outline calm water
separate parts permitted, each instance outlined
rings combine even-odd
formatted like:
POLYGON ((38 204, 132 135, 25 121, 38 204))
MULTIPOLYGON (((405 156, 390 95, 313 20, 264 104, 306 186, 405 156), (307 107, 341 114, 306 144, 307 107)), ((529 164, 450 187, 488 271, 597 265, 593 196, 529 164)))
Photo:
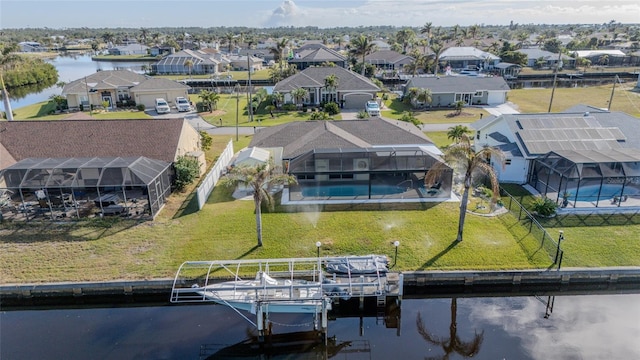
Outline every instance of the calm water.
MULTIPOLYGON (((92 61, 90 54, 73 55, 59 56, 54 59, 47 61, 55 66, 58 71, 59 77, 58 82, 65 82, 67 83, 92 74, 99 70, 105 70, 128 69, 138 72, 142 72, 141 66, 146 62, 120 62, 98 61, 92 61)), ((18 99, 11 99, 11 108, 15 109, 40 102, 48 100, 51 95, 57 95, 61 94, 62 88, 54 85, 39 92, 30 94, 25 97, 18 99)), ((0 100, 0 109, 4 112, 4 105, 0 100)))
MULTIPOLYGON (((548 318, 544 318, 547 298, 525 297, 437 299, 406 299, 402 302, 400 328, 389 328, 374 317, 343 317, 329 322, 329 335, 336 338, 328 349, 307 346, 303 353, 291 353, 298 348, 287 348, 288 355, 281 357, 261 356, 250 351, 256 347, 242 343, 250 336, 252 326, 229 308, 217 305, 44 310, 40 311, 3 311, 0 315, 0 359, 207 359, 230 358, 232 353, 246 359, 269 358, 303 359, 392 359, 402 355, 403 359, 443 359, 462 359, 465 352, 475 351, 474 359, 640 359, 640 294, 622 295, 555 296, 553 312, 548 318), (450 326, 453 319, 457 326, 450 326)), ((277 334, 311 330, 311 325, 296 327, 277 325, 310 323, 310 315, 280 315, 270 317, 275 324, 272 331, 277 334)))
MULTIPOLYGON (((310 187, 302 187, 301 192, 304 197, 328 197, 347 196, 351 197, 356 196, 364 196, 369 194, 369 186, 367 185, 339 184, 341 185, 326 185, 310 187)), ((373 184, 375 185, 371 185, 371 195, 390 195, 404 192, 405 188, 400 188, 394 185, 373 184)))

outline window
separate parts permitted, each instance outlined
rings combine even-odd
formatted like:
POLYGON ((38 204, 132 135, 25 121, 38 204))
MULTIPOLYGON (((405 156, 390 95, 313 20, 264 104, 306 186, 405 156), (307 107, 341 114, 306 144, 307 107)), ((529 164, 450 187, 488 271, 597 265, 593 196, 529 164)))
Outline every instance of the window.
POLYGON ((511 159, 505 159, 505 166, 508 165, 512 164, 511 163, 511 159))
POLYGON ((476 135, 476 139, 479 140, 480 138, 480 131, 477 131, 476 135))
POLYGON ((474 97, 482 97, 484 93, 484 91, 476 91, 474 95, 474 97))

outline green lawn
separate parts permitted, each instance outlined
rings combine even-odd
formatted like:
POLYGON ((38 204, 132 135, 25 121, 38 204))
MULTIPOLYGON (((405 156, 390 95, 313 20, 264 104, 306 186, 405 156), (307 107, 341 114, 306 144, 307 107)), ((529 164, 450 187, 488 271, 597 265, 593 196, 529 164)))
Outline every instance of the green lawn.
MULTIPOLYGON (((611 97, 613 85, 604 85, 602 86, 597 86, 578 88, 556 88, 552 104, 552 112, 560 112, 579 104, 589 105, 600 108, 607 108, 611 97)), ((548 89, 532 88, 533 89, 519 89, 508 91, 508 100, 516 105, 519 111, 525 113, 531 113, 548 112, 552 89, 548 89)), ((611 111, 621 111, 640 118, 640 93, 631 91, 635 83, 626 83, 622 85, 618 84, 614 92, 613 100, 611 106, 611 111)))
MULTIPOLYGON (((12 110, 15 114, 14 119, 17 120, 61 120, 73 115, 73 113, 49 114, 56 109, 53 101, 45 101, 12 110)), ((123 110, 109 112, 95 111, 91 113, 91 117, 98 119, 148 119, 152 117, 141 111, 133 110, 123 110)), ((89 115, 89 111, 85 111, 85 114, 89 115)))
POLYGON ((381 112, 383 117, 395 119, 400 119, 403 113, 409 111, 423 124, 454 123, 472 123, 480 119, 480 114, 487 116, 491 114, 481 108, 471 107, 464 108, 461 114, 456 115, 454 109, 440 110, 436 110, 414 109, 409 105, 400 101, 396 95, 390 95, 388 100, 385 101, 385 107, 381 112))
MULTIPOLYGON (((209 74, 201 74, 203 75, 195 74, 182 74, 178 75, 156 75, 159 77, 165 78, 173 80, 182 80, 191 78, 194 79, 211 79, 213 75, 209 74)), ((231 71, 219 74, 219 79, 226 79, 226 75, 230 75, 232 80, 248 80, 249 75, 247 71, 231 71)), ((253 72, 251 75, 252 80, 264 80, 269 79, 269 69, 264 69, 253 72)))

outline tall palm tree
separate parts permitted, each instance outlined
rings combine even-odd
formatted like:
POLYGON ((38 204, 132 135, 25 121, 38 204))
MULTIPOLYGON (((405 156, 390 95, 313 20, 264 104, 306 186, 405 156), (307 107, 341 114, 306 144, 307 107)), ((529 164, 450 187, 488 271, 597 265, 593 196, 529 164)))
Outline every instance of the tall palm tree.
POLYGON ((442 357, 442 359, 449 359, 450 355, 456 353, 463 357, 472 357, 478 354, 483 340, 484 332, 476 333, 470 342, 463 342, 457 334, 457 298, 451 298, 451 317, 449 331, 449 337, 445 339, 438 338, 430 333, 425 326, 420 313, 417 314, 416 321, 418 332, 426 341, 432 344, 441 346, 445 353, 442 357))
POLYGON ((279 185, 292 184, 297 183, 296 178, 293 176, 282 172, 281 167, 274 166, 273 162, 271 159, 268 163, 252 166, 241 166, 235 167, 225 176, 221 180, 221 185, 234 188, 240 184, 251 189, 253 193, 253 197, 255 208, 257 239, 257 246, 262 246, 262 230, 261 207, 265 200, 271 210, 274 206, 274 200, 271 192, 274 187, 279 185))
POLYGON ((228 49, 228 53, 231 53, 234 42, 234 34, 229 32, 225 34, 225 38, 227 43, 228 49))
POLYGON ((447 133, 447 138, 452 140, 455 142, 460 142, 460 141, 465 134, 471 134, 472 130, 467 127, 468 126, 462 125, 456 125, 452 127, 449 127, 449 131, 447 133))
MULTIPOLYGON (((469 191, 477 175, 483 174, 487 176, 491 184, 493 193, 492 204, 496 203, 499 192, 499 185, 497 175, 490 163, 488 163, 488 159, 492 159, 500 164, 504 164, 504 155, 501 150, 494 147, 484 147, 477 152, 472 148, 470 138, 464 133, 459 142, 452 144, 444 150, 443 158, 448 165, 456 171, 464 174, 463 187, 464 188, 461 201, 457 236, 455 241, 463 241, 463 236, 464 224, 469 195, 469 191)), ((449 168, 443 163, 438 163, 428 171, 425 177, 425 184, 429 185, 436 183, 441 174, 449 168)))
POLYGON ((434 63, 434 75, 437 75, 437 73, 439 65, 439 60, 440 56, 444 50, 444 46, 441 41, 434 41, 431 45, 431 49, 433 53, 435 58, 434 63))
POLYGON ((147 37, 149 34, 149 30, 145 28, 140 28, 140 31, 143 42, 143 44, 147 45, 147 37))
POLYGON ((285 38, 283 38, 276 42, 276 43, 274 47, 269 48, 269 52, 274 56, 274 61, 275 63, 279 63, 284 60, 285 56, 284 51, 284 49, 288 46, 289 40, 285 38))
POLYGON ((468 28, 468 32, 472 39, 476 39, 476 35, 477 37, 480 31, 480 26, 476 24, 474 24, 468 28))
POLYGON ((426 35, 427 45, 425 46, 429 47, 430 45, 432 34, 432 23, 430 22, 425 23, 420 30, 420 33, 426 35))
POLYGON ((350 43, 351 47, 351 51, 353 55, 357 57, 360 56, 362 57, 362 64, 361 75, 364 76, 365 74, 366 63, 365 61, 366 55, 370 54, 375 51, 376 45, 365 35, 362 34, 353 38, 350 43))
POLYGON ((402 45, 402 53, 405 54, 407 53, 407 47, 412 44, 415 39, 416 34, 413 30, 409 28, 406 28, 401 30, 396 33, 396 41, 402 45))
POLYGON ((186 61, 185 59, 184 65, 188 70, 189 76, 191 79, 191 72, 194 65, 193 61, 191 59, 187 59, 186 61))

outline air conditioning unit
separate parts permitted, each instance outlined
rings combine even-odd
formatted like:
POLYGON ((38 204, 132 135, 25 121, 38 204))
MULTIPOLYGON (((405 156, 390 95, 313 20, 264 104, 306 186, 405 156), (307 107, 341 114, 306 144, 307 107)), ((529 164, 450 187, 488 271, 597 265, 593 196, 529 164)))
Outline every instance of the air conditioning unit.
POLYGON ((369 170, 369 159, 367 158, 361 158, 359 159, 354 159, 354 171, 365 171, 369 170))

